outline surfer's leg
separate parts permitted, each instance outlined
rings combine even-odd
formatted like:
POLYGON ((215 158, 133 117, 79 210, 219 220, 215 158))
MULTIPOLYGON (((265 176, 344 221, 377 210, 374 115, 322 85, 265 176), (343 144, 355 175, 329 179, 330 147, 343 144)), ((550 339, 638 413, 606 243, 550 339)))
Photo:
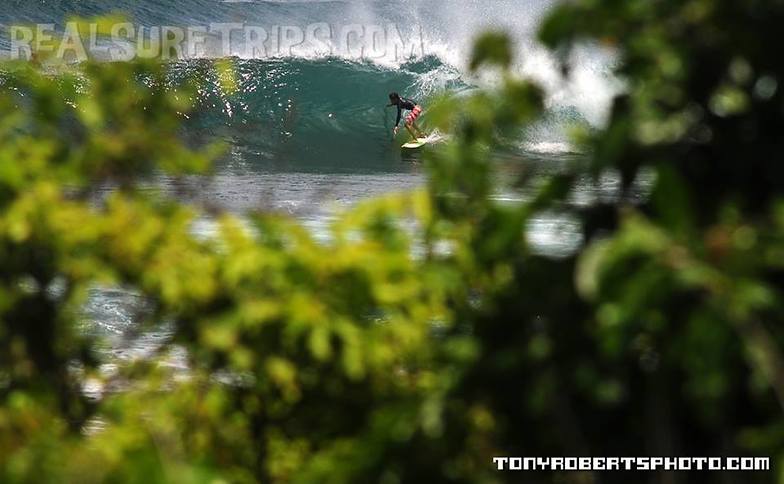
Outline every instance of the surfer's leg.
POLYGON ((413 141, 416 141, 417 139, 417 135, 413 128, 412 129, 412 124, 407 123, 405 126, 409 133, 411 134, 413 141))
POLYGON ((413 124, 412 122, 413 127, 416 131, 417 132, 417 136, 422 138, 426 138, 427 136, 419 127, 415 121, 413 124))
POLYGON ((424 111, 420 105, 416 105, 409 116, 408 120, 408 124, 412 125, 413 129, 417 132, 417 137, 422 137, 422 138, 426 137, 425 135, 419 127, 417 123, 418 119, 424 111))

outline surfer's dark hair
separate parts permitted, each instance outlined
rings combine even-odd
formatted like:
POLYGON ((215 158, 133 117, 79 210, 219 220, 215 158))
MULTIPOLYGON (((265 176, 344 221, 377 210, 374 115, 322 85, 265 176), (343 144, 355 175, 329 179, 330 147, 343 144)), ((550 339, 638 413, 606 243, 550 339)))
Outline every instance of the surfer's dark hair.
POLYGON ((400 99, 400 95, 396 92, 391 92, 389 95, 389 99, 392 101, 396 101, 400 99))

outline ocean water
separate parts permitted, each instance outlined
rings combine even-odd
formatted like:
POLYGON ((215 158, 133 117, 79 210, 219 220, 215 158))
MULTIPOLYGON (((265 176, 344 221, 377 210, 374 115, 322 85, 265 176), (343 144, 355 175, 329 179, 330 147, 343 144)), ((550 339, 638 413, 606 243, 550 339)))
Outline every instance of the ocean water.
MULTIPOLYGON (((612 77, 613 53, 586 44, 569 58, 571 75, 565 79, 556 58, 536 42, 536 26, 556 0, 391 0, 387 1, 103 0, 4 0, 0 5, 0 52, 10 50, 9 25, 50 24, 61 30, 67 17, 88 17, 123 12, 134 25, 152 29, 163 26, 207 26, 230 23, 261 28, 278 42, 267 49, 248 48, 252 39, 237 34, 227 49, 216 36, 208 36, 204 49, 191 59, 171 61, 171 83, 193 76, 204 80, 184 129, 183 137, 196 143, 215 139, 228 147, 211 178, 184 180, 158 177, 155 186, 190 201, 242 215, 253 210, 277 211, 297 218, 319 238, 338 212, 365 198, 420 187, 425 181, 420 155, 403 153, 391 136, 395 111, 385 108, 388 92, 397 91, 424 104, 445 91, 460 95, 498 81, 491 76, 471 76, 466 66, 473 40, 484 30, 507 30, 517 44, 514 71, 539 83, 547 94, 544 118, 521 135, 518 144, 504 158, 503 167, 549 171, 583 156, 569 143, 568 130, 576 124, 598 127, 605 121, 612 96, 623 87, 612 77), (232 57, 236 67, 237 90, 229 95, 222 88, 218 74, 209 58, 232 57), (295 34, 313 25, 325 26, 335 43, 300 41, 295 34), (380 46, 340 34, 348 29, 367 34, 380 30, 388 34, 380 46), (390 47, 390 30, 401 36, 406 49, 390 47), (284 50, 280 45, 282 28, 294 33, 284 50)), ((143 332, 136 331, 144 299, 123 288, 95 288, 85 309, 85 330, 105 339, 106 370, 110 372, 120 360, 146 357, 168 336, 165 329, 143 332)), ((535 246, 556 256, 573 250, 579 243, 580 228, 574 222, 554 214, 535 220, 528 235, 535 246)), ((598 182, 581 184, 575 200, 612 195, 618 181, 611 176, 598 182)), ((526 195, 501 189, 498 200, 512 204, 526 195)), ((208 234, 212 226, 205 218, 193 230, 208 234)))

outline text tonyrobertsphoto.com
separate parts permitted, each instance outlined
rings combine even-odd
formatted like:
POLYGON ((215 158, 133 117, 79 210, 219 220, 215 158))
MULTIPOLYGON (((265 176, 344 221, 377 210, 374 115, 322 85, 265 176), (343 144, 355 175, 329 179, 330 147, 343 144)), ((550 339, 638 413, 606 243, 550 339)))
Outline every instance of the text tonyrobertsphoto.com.
POLYGON ((493 463, 498 471, 770 471, 770 457, 765 457, 493 457, 493 463))

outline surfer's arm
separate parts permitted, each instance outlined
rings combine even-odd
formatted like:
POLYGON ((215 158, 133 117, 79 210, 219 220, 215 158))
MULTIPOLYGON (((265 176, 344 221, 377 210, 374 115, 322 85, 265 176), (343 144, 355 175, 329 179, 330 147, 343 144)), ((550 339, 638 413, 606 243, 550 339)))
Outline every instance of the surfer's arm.
POLYGON ((399 129, 399 125, 402 115, 402 109, 400 105, 399 104, 395 107, 397 107, 397 116, 395 125, 393 129, 393 134, 397 135, 399 129))

